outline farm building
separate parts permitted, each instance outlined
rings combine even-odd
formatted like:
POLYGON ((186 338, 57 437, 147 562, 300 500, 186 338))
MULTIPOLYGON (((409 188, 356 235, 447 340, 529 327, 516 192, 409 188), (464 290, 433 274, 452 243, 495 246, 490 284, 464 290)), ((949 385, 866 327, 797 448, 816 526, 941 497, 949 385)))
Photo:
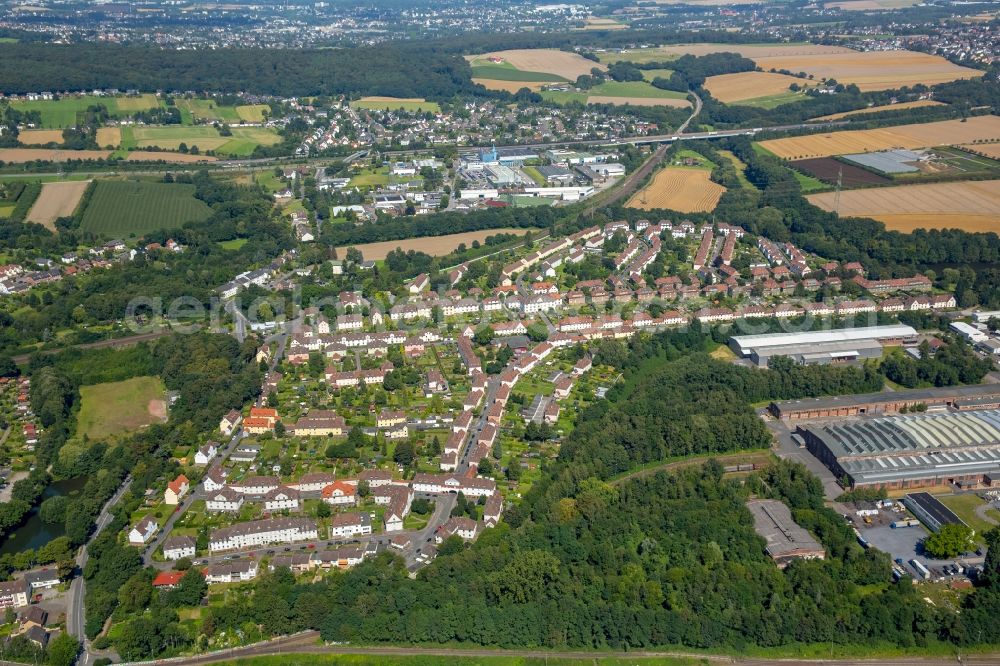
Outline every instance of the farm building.
POLYGON ((957 410, 986 409, 1000 409, 1000 385, 992 384, 906 390, 772 402, 768 408, 773 415, 784 420, 799 420, 823 418, 895 413, 906 407, 924 405, 930 408, 944 408, 951 407, 957 410))
POLYGON ((799 426, 795 432, 805 440, 806 448, 838 477, 848 479, 852 487, 915 488, 959 483, 989 485, 996 479, 1000 479, 1000 409, 903 415, 799 426))
POLYGON ((825 549, 807 530, 795 523, 787 506, 780 501, 759 499, 747 501, 747 506, 753 516, 755 531, 767 542, 766 552, 780 568, 785 568, 793 559, 825 559, 825 549))
POLYGON ((823 364, 881 357, 883 344, 900 344, 915 343, 917 339, 917 330, 905 325, 888 325, 796 333, 781 333, 730 337, 729 347, 740 357, 749 358, 760 367, 767 367, 769 359, 778 356, 788 356, 798 363, 823 364))

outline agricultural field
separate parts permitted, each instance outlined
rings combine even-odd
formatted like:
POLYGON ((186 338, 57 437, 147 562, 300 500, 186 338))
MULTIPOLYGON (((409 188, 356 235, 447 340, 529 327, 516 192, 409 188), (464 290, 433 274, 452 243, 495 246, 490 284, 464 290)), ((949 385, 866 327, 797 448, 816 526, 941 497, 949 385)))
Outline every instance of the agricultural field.
MULTIPOLYGON (((884 222, 887 228, 907 232, 917 228, 955 228, 976 232, 989 231, 1000 232, 1000 180, 921 184, 846 191, 840 193, 839 212, 840 216, 859 216, 870 217, 884 222)), ((810 202, 828 211, 834 210, 836 193, 829 192, 807 196, 810 202)))
POLYGON ((265 113, 271 108, 266 104, 230 106, 219 106, 214 99, 197 99, 177 98, 174 103, 182 113, 182 117, 189 115, 193 121, 216 122, 216 121, 229 124, 238 124, 242 122, 263 122, 265 113))
POLYGON ((885 90, 920 84, 929 85, 982 76, 982 71, 955 65, 940 56, 910 51, 880 51, 864 52, 850 51, 846 53, 815 55, 778 55, 752 58, 764 70, 781 69, 813 75, 816 80, 831 78, 845 84, 854 83, 863 91, 885 90))
POLYGON ((619 30, 626 29, 628 25, 611 18, 605 18, 589 17, 585 20, 585 24, 582 29, 585 30, 619 30))
MULTIPOLYGON (((700 43, 692 44, 667 45, 659 47, 629 50, 622 53, 612 52, 600 54, 602 62, 609 63, 620 61, 627 61, 641 63, 668 61, 687 54, 699 56, 723 52, 735 52, 745 57, 753 59, 764 57, 785 56, 826 55, 840 53, 855 53, 852 50, 842 47, 807 44, 735 44, 700 43)), ((790 67, 789 71, 799 71, 790 67)))
POLYGON ((80 387, 81 403, 78 419, 77 435, 85 435, 92 440, 102 439, 118 434, 135 430, 153 423, 165 422, 167 418, 167 409, 165 397, 166 390, 161 378, 146 376, 122 381, 80 387))
POLYGON ((40 224, 55 232, 54 223, 56 219, 72 215, 91 181, 70 181, 68 182, 51 182, 43 184, 38 198, 33 205, 27 216, 26 221, 40 224))
POLYGON ((837 183, 839 176, 844 187, 853 187, 873 185, 887 185, 893 183, 891 179, 860 167, 845 163, 830 157, 792 161, 788 165, 795 169, 806 173, 828 184, 833 185, 837 183))
POLYGON ((964 150, 972 153, 994 159, 1000 160, 1000 143, 993 143, 989 144, 964 144, 957 146, 964 150))
POLYGON ((545 91, 541 93, 543 98, 554 103, 563 104, 573 102, 596 104, 608 104, 642 106, 668 106, 680 108, 689 108, 690 104, 685 93, 659 89, 644 81, 624 82, 607 81, 586 91, 545 91))
POLYGON ((921 0, 841 0, 836 2, 828 2, 824 4, 824 9, 838 9, 846 11, 872 11, 887 10, 911 7, 921 2, 921 0))
POLYGON ((478 59, 471 62, 474 79, 492 79, 504 81, 529 82, 565 82, 568 80, 561 76, 544 72, 525 71, 518 69, 508 62, 495 63, 485 59, 478 59))
POLYGON ((741 72, 713 76, 706 79, 705 87, 715 98, 724 103, 753 104, 754 100, 761 100, 765 103, 776 102, 775 105, 789 101, 805 99, 804 94, 790 92, 789 87, 794 84, 804 87, 815 85, 807 80, 787 75, 765 72, 741 72), (778 96, 778 100, 772 99, 778 96))
MULTIPOLYGON (((530 231, 535 233, 536 229, 519 228, 498 228, 492 229, 429 237, 422 237, 409 239, 371 243, 352 246, 361 251, 365 260, 382 260, 393 250, 400 248, 405 251, 413 250, 435 256, 441 256, 451 253, 462 243, 470 247, 473 241, 484 242, 487 237, 503 233, 522 235, 530 231)), ((337 248, 338 256, 343 256, 347 247, 337 248)))
POLYGON ((475 67, 479 64, 500 64, 492 61, 498 59, 515 69, 525 72, 534 72, 543 73, 560 77, 564 80, 575 81, 579 76, 590 73, 593 68, 604 69, 602 65, 587 59, 575 53, 567 52, 554 49, 518 49, 501 51, 465 57, 475 67))
POLYGON ((96 141, 98 146, 116 148, 121 144, 122 136, 121 129, 117 127, 102 127, 97 130, 96 135, 96 141))
POLYGON ((650 184, 632 196, 626 203, 626 207, 645 210, 668 209, 686 213, 701 212, 709 212, 714 209, 726 189, 709 179, 710 171, 706 169, 695 169, 676 167, 666 167, 656 174, 650 184))
POLYGON ((946 106, 944 103, 927 99, 880 106, 874 106, 861 109, 822 116, 810 119, 810 121, 829 121, 836 120, 857 115, 896 111, 933 106, 946 106))
POLYGON ((183 164, 215 161, 217 158, 213 156, 184 154, 186 153, 156 151, 134 151, 129 153, 124 159, 129 162, 144 161, 160 161, 183 164))
POLYGON ((77 125, 77 114, 91 106, 100 104, 106 107, 112 117, 123 117, 135 112, 157 107, 159 102, 154 95, 146 94, 134 97, 98 97, 89 95, 64 97, 57 100, 16 100, 11 103, 13 108, 26 111, 35 110, 40 111, 43 128, 48 129, 71 127, 77 125))
POLYGON ((123 148, 156 148, 164 150, 178 150, 182 142, 190 148, 197 146, 200 152, 211 150, 224 155, 241 156, 250 156, 258 145, 273 145, 281 142, 281 137, 269 128, 235 126, 231 128, 232 136, 221 136, 215 126, 150 126, 129 128, 122 136, 123 148))
POLYGON ((105 237, 139 237, 153 230, 177 228, 186 222, 206 219, 211 213, 211 209, 203 202, 194 198, 194 185, 130 181, 101 181, 97 186, 83 214, 81 229, 105 237))
POLYGON ((644 79, 651 82, 657 78, 661 78, 668 79, 672 75, 674 70, 662 68, 652 69, 642 70, 644 79))
POLYGON ((1000 117, 989 115, 972 117, 966 120, 952 120, 920 124, 914 124, 868 130, 852 130, 808 135, 769 140, 759 143, 762 147, 779 157, 786 159, 802 159, 897 149, 913 149, 972 143, 978 141, 1000 141, 1000 117))
POLYGON ((357 109, 386 110, 427 111, 436 113, 440 112, 440 106, 435 102, 429 102, 422 98, 401 98, 378 96, 369 96, 350 102, 351 107, 357 109))
POLYGON ((18 136, 18 140, 21 145, 28 146, 46 145, 50 143, 62 144, 64 140, 63 135, 61 130, 21 130, 18 136))
POLYGON ((19 163, 41 160, 56 162, 71 160, 82 160, 105 159, 111 155, 113 151, 101 150, 66 150, 35 148, 1 148, 0 153, 0 162, 19 163))

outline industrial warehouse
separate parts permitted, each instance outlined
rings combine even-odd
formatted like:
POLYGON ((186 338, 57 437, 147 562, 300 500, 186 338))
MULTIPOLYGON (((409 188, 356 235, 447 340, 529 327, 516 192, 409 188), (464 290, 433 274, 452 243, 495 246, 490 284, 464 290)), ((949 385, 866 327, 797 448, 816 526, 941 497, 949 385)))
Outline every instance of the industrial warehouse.
POLYGON ((753 515, 755 531, 767 542, 766 551, 779 567, 784 569, 793 559, 825 559, 825 549, 810 533, 795 522, 788 507, 780 501, 773 500, 755 499, 747 502, 747 506, 753 515))
POLYGON ((772 357, 785 356, 800 364, 824 364, 880 358, 884 345, 897 345, 916 344, 918 340, 917 331, 908 325, 885 325, 798 333, 784 333, 738 336, 730 337, 729 346, 740 358, 747 358, 760 367, 765 368, 772 357))
POLYGON ((862 487, 895 489, 957 484, 966 487, 992 484, 1000 478, 1000 410, 955 411, 858 419, 826 424, 810 424, 799 426, 796 430, 810 452, 827 466, 839 478, 846 478, 852 488, 862 487))
POLYGON ((875 393, 825 397, 773 402, 769 406, 769 411, 776 417, 786 421, 865 415, 898 413, 904 408, 922 407, 932 410, 936 408, 952 408, 958 410, 985 409, 1000 409, 1000 383, 936 388, 889 391, 875 393))

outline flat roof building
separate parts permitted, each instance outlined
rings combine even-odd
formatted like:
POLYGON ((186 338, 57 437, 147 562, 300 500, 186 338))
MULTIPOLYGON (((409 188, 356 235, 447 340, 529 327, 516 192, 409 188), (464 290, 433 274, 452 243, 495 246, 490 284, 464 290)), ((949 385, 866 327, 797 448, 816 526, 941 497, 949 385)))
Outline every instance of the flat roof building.
POLYGON ((799 363, 828 363, 880 357, 883 344, 915 344, 918 338, 917 330, 905 325, 887 325, 794 333, 771 333, 758 335, 732 336, 729 341, 729 346, 739 357, 748 358, 761 367, 766 367, 769 359, 776 356, 787 356, 799 363))
POLYGON ((847 477, 852 487, 915 488, 959 483, 991 485, 994 480, 1000 478, 1000 410, 980 410, 976 411, 955 411, 850 420, 826 424, 809 424, 797 427, 796 433, 803 438, 808 450, 828 467, 839 478, 847 477))
POLYGON ((949 524, 965 525, 959 517, 936 498, 925 492, 907 494, 902 500, 903 504, 925 525, 933 532, 937 532, 942 526, 949 524))
POLYGON ((904 407, 924 405, 930 408, 980 409, 987 407, 1000 406, 1000 384, 982 384, 928 389, 918 389, 802 399, 770 403, 769 409, 773 415, 784 420, 797 420, 864 415, 897 413, 904 407))
POLYGON ((753 516, 755 531, 766 540, 766 552, 780 568, 785 568, 793 559, 825 559, 825 549, 810 533, 795 522, 788 507, 782 501, 758 499, 748 501, 747 506, 753 516))

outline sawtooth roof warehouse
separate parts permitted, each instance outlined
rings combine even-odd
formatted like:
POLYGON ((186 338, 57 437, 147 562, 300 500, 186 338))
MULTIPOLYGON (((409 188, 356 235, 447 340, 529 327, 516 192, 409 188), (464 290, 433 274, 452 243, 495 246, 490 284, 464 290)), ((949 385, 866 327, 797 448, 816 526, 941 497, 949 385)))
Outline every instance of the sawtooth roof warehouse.
POLYGON ((912 488, 946 484, 991 485, 1000 479, 1000 410, 991 409, 844 420, 833 423, 800 425, 796 431, 804 440, 809 451, 831 469, 838 478, 847 477, 852 487, 912 488))

